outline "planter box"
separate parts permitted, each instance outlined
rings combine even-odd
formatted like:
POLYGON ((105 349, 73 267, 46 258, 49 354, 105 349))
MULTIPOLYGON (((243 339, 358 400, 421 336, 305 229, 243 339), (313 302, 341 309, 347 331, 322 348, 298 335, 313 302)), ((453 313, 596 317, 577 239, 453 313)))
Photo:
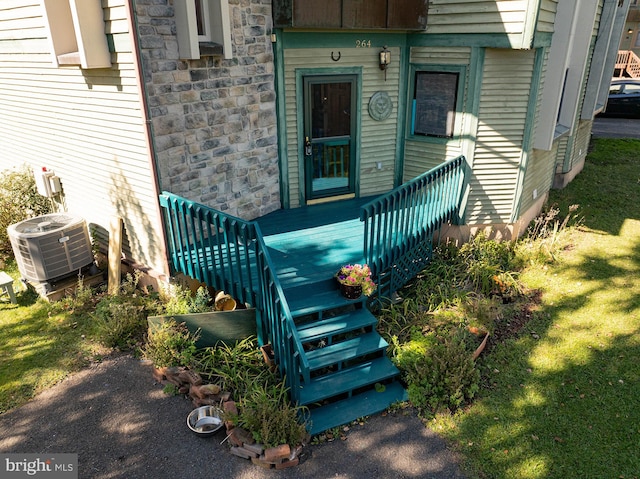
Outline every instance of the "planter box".
POLYGON ((179 315, 155 316, 148 317, 148 323, 150 330, 157 328, 165 321, 172 318, 178 323, 184 323, 190 332, 194 333, 199 329, 201 330, 200 337, 196 344, 198 348, 215 346, 219 342, 231 344, 256 334, 256 311, 254 307, 247 309, 239 309, 232 311, 220 311, 179 315))

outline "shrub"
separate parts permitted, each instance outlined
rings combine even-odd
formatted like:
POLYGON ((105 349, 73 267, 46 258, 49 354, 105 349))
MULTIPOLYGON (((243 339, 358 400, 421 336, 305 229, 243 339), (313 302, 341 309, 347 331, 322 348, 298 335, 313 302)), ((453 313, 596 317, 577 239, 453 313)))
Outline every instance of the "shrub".
POLYGON ((432 335, 425 336, 423 340, 415 340, 397 347, 395 359, 396 363, 401 370, 408 385, 409 400, 422 414, 431 415, 442 409, 453 411, 460 407, 473 398, 479 389, 480 374, 476 368, 463 330, 459 329, 447 335, 438 336, 432 335))
POLYGON ((7 227, 29 218, 53 212, 51 201, 37 192, 35 181, 31 170, 25 165, 18 169, 6 170, 0 173, 0 256, 11 256, 13 252, 8 238, 7 227))
POLYGON ((162 289, 160 297, 164 310, 162 314, 169 315, 174 315, 196 313, 211 311, 213 310, 211 305, 212 299, 207 288, 200 286, 194 296, 190 290, 179 285, 170 285, 169 287, 162 289))
POLYGON ((143 342, 144 335, 147 329, 147 316, 144 303, 139 296, 129 298, 117 295, 103 298, 97 305, 93 316, 95 323, 98 341, 106 346, 126 350, 132 349, 143 342))
POLYGON ((123 350, 133 349, 138 345, 142 345, 147 328, 147 315, 157 312, 157 302, 151 297, 146 295, 137 288, 138 283, 141 273, 137 272, 133 274, 127 274, 119 289, 117 294, 105 297, 97 303, 93 316, 96 326, 98 341, 109 347, 116 347, 123 350))
POLYGON ((196 342, 200 333, 192 334, 187 328, 184 323, 178 323, 173 319, 166 320, 156 329, 150 330, 143 351, 143 356, 151 361, 157 367, 187 366, 191 366, 196 350, 196 342))

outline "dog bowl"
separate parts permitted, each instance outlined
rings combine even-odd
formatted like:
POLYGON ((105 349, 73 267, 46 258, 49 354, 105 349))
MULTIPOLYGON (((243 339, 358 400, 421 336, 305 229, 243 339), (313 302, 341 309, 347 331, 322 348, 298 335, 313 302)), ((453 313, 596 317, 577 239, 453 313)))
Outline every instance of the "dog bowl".
POLYGON ((223 426, 224 422, 221 417, 222 413, 220 409, 214 406, 203 406, 195 409, 188 414, 186 422, 189 429, 199 436, 204 437, 210 436, 220 429, 223 426))

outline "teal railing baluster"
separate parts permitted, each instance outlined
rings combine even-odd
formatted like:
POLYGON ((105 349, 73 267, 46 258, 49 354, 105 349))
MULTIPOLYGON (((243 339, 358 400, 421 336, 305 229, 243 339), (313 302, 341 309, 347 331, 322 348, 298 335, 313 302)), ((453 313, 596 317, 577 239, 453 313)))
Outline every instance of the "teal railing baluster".
POLYGON ((310 380, 309 365, 281 286, 257 223, 246 221, 193 202, 164 191, 160 196, 160 205, 164 210, 170 255, 174 271, 186 274, 219 290, 225 290, 244 302, 250 302, 255 305, 258 315, 259 337, 261 344, 271 341, 279 368, 294 402, 299 401, 300 379, 306 382, 310 380))
MULTIPOLYGON (((362 206, 360 218, 364 223, 364 247, 365 261, 371 266, 373 275, 377 277, 385 272, 401 266, 402 259, 416 248, 422 248, 418 254, 428 255, 420 261, 429 260, 431 253, 431 245, 424 245, 426 241, 431 241, 435 232, 446 222, 452 220, 454 214, 459 211, 462 191, 465 175, 464 167, 467 162, 462 155, 433 169, 362 206)), ((391 293, 403 284, 392 284, 394 280, 392 276, 386 293, 391 293)), ((408 256, 405 265, 408 270, 417 266, 409 264, 415 260, 408 256)))

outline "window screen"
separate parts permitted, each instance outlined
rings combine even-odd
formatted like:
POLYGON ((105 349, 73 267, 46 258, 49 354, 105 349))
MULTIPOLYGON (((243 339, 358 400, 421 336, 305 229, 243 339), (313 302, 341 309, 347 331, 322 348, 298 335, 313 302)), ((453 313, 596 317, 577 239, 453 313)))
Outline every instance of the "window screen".
POLYGON ((459 73, 447 72, 423 72, 416 72, 414 92, 412 131, 413 135, 420 135, 442 137, 452 137, 454 128, 459 73))

